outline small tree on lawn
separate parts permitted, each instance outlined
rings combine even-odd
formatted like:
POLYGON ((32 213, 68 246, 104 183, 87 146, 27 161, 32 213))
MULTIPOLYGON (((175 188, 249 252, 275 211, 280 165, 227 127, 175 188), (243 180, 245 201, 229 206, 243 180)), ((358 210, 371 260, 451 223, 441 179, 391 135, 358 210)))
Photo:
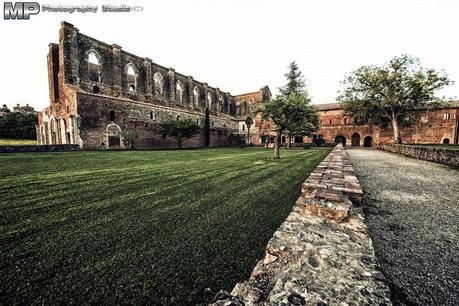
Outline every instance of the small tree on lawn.
POLYGON ((309 99, 304 95, 294 93, 286 97, 281 95, 263 105, 262 114, 263 118, 266 119, 270 118, 275 124, 277 129, 276 134, 274 150, 274 159, 280 159, 280 139, 282 134, 285 130, 296 131, 295 133, 299 135, 310 135, 310 133, 318 129, 319 121, 316 111, 316 109, 309 105, 309 99))
POLYGON ((121 133, 122 138, 125 145, 131 149, 133 149, 135 148, 135 144, 138 138, 139 138, 139 134, 135 131, 131 131, 126 128, 127 129, 122 130, 121 133))
POLYGON ((245 119, 245 123, 247 127, 247 144, 250 145, 250 129, 253 124, 253 118, 250 116, 249 116, 245 119))
POLYGON ((187 118, 175 118, 170 117, 165 120, 165 122, 160 125, 160 132, 164 140, 167 136, 175 138, 177 141, 179 149, 181 149, 183 141, 187 139, 191 138, 197 134, 199 127, 193 119, 187 118))
POLYGON ((408 55, 393 58, 389 63, 382 66, 363 66, 347 75, 342 83, 344 88, 338 98, 347 114, 353 116, 355 124, 365 124, 370 123, 380 126, 385 126, 390 122, 392 127, 395 144, 402 143, 399 126, 413 124, 419 115, 440 104, 440 99, 434 95, 439 89, 452 84, 445 72, 421 67, 419 60, 408 55))
POLYGON ((305 88, 305 82, 296 62, 292 62, 289 66, 289 72, 285 75, 287 79, 287 84, 283 87, 279 88, 280 94, 271 101, 265 102, 260 109, 263 119, 271 119, 277 127, 274 148, 274 159, 280 159, 280 139, 283 132, 288 131, 298 135, 309 135, 319 128, 319 120, 316 109, 310 105, 310 99, 308 93, 305 88))

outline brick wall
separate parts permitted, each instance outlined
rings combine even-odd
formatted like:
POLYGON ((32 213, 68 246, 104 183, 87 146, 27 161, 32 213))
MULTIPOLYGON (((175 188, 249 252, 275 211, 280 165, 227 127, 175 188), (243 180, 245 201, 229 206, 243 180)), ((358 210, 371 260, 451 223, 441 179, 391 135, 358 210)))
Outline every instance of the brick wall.
POLYGON ((405 145, 395 145, 381 144, 383 145, 378 145, 378 149, 394 153, 397 153, 416 158, 440 163, 458 168, 459 168, 459 150, 448 149, 429 147, 425 146, 405 145))

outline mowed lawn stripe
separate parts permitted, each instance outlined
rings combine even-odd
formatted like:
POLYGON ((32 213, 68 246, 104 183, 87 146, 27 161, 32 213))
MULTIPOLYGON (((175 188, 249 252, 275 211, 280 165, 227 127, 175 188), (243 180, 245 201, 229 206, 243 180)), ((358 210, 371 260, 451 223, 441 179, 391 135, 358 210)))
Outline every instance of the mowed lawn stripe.
POLYGON ((82 303, 123 304, 205 304, 221 288, 229 289, 239 280, 244 279, 263 254, 266 243, 290 210, 299 193, 302 181, 330 150, 282 150, 282 161, 272 161, 272 150, 260 149, 211 149, 207 150, 114 152, 73 152, 65 153, 0 155, 0 159, 7 174, 0 179, 0 196, 1 290, 0 304, 82 303))

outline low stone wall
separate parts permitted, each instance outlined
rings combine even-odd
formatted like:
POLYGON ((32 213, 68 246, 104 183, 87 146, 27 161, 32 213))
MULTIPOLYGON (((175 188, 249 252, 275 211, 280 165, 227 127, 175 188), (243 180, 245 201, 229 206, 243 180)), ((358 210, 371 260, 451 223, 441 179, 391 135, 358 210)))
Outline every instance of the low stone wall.
POLYGON ((459 168, 459 150, 452 150, 440 148, 418 146, 414 145, 392 144, 382 144, 377 147, 378 149, 390 152, 402 154, 407 156, 425 160, 430 161, 436 162, 455 167, 459 168))
POLYGON ((268 243, 265 256, 255 267, 248 280, 237 284, 231 292, 221 291, 216 295, 211 305, 364 305, 391 305, 390 294, 383 275, 379 271, 371 240, 368 235, 363 219, 363 212, 360 206, 363 192, 345 151, 340 144, 328 155, 303 184, 302 193, 288 217, 278 229, 268 243))
POLYGON ((76 151, 80 149, 78 145, 74 144, 69 144, 67 145, 41 145, 19 146, 0 146, 0 153, 9 153, 30 152, 55 152, 72 151, 76 151))

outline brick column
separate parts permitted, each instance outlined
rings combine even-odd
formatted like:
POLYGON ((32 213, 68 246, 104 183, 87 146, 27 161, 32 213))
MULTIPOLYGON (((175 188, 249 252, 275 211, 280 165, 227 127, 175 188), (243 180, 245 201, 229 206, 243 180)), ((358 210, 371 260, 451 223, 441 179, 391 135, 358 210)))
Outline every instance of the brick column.
POLYGON ((144 61, 144 65, 146 73, 145 76, 145 95, 149 97, 153 96, 152 95, 152 60, 148 58, 145 58, 144 61))
POLYGON ((169 96, 170 100, 174 101, 176 100, 175 91, 175 69, 171 68, 170 67, 168 71, 169 83, 169 96))
POLYGON ((123 91, 123 78, 125 73, 122 61, 122 58, 121 53, 122 47, 118 45, 114 44, 112 46, 112 54, 113 58, 112 65, 112 79, 113 93, 111 93, 115 96, 121 95, 123 91))
MULTIPOLYGON (((207 90, 208 84, 209 83, 201 83, 203 84, 204 98, 204 107, 202 108, 203 112, 207 106, 207 96, 208 88, 207 90)), ((210 112, 210 109, 209 110, 210 112)))

